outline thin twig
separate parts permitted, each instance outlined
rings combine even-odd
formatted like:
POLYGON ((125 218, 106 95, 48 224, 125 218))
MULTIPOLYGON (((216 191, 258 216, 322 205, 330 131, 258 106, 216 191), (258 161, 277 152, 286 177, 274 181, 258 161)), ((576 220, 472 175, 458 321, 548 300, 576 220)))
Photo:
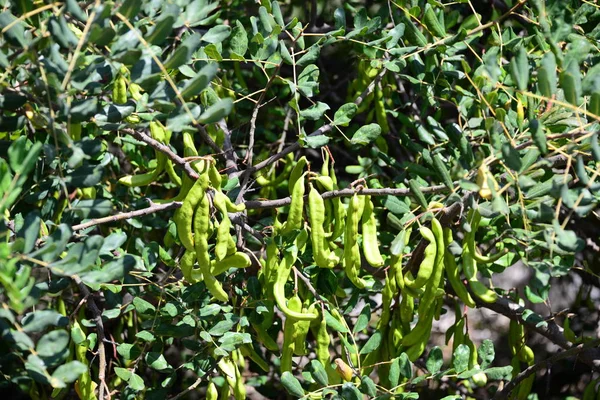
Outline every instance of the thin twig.
POLYGON ((558 353, 542 361, 531 366, 524 370, 511 380, 502 390, 497 392, 493 398, 493 400, 501 400, 508 399, 510 394, 517 386, 521 382, 531 375, 544 368, 547 364, 552 364, 562 359, 577 355, 578 354, 587 349, 598 346, 600 343, 598 339, 572 347, 567 350, 558 353))
POLYGON ((224 135, 223 146, 223 153, 225 158, 226 164, 226 169, 228 177, 233 178, 234 174, 238 172, 237 162, 238 160, 237 155, 232 145, 231 138, 231 132, 229 129, 225 120, 221 119, 217 124, 222 131, 224 135))
POLYGON ((139 216, 148 215, 161 211, 165 211, 180 208, 183 202, 170 202, 172 203, 158 204, 154 204, 147 208, 128 212, 121 213, 101 218, 93 219, 84 223, 79 224, 72 226, 72 231, 79 231, 96 225, 128 219, 139 216))
MULTIPOLYGON (((367 189, 358 190, 351 188, 347 188, 345 189, 335 190, 322 193, 321 195, 323 199, 326 199, 338 197, 349 197, 356 193, 374 196, 384 196, 389 195, 399 197, 411 196, 410 189, 397 188, 367 189)), ((291 196, 279 199, 273 200, 254 200, 245 202, 246 208, 251 209, 255 209, 276 208, 291 204, 291 196)), ((422 188, 422 193, 435 193, 447 191, 447 187, 443 185, 436 185, 422 188)))
POLYGON ((203 378, 199 377, 199 378, 187 388, 180 393, 174 396, 169 398, 169 400, 176 400, 184 396, 191 391, 198 387, 201 382, 202 382, 203 378))
MULTIPOLYGON (((73 278, 84 297, 88 308, 91 312, 96 326, 98 348, 99 366, 98 378, 100 382, 98 396, 99 400, 104 400, 104 391, 107 386, 105 379, 106 377, 106 371, 107 365, 104 345, 105 339, 105 335, 102 317, 102 311, 99 309, 86 285, 83 283, 79 277, 75 276, 73 278)), ((110 398, 110 394, 108 394, 106 398, 110 398)))
POLYGON ((294 272, 296 277, 300 279, 306 285, 308 289, 313 295, 316 299, 320 300, 321 301, 326 302, 328 301, 324 297, 317 293, 316 289, 313 286, 310 280, 300 271, 295 267, 292 268, 294 272))
MULTIPOLYGON (((297 151, 301 148, 300 144, 296 142, 278 153, 259 163, 254 166, 249 166, 243 174, 249 175, 270 165, 284 157, 289 153, 297 151)), ((388 70, 383 69, 374 79, 365 90, 354 102, 358 106, 362 103, 367 96, 372 92, 388 70)), ((330 131, 336 126, 332 123, 328 124, 324 125, 308 135, 310 137, 318 136, 330 131)))
MULTIPOLYGON (((185 173, 193 180, 197 180, 199 176, 197 172, 190 166, 190 164, 176 154, 166 145, 154 139, 142 132, 131 129, 123 129, 122 131, 149 145, 155 149, 163 153, 174 163, 180 167, 184 169, 185 173)), ((220 148, 218 148, 218 153, 222 152, 220 148)))

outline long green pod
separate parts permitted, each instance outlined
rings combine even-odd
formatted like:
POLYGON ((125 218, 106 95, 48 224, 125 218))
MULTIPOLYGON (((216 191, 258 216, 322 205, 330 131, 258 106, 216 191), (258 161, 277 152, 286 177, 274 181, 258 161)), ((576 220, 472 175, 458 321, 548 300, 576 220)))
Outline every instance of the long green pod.
POLYGON ((292 169, 289 177, 288 184, 288 188, 290 195, 293 195, 293 190, 298 179, 305 173, 304 170, 308 163, 308 162, 305 156, 302 156, 296 163, 292 169))
POLYGON ((288 218, 282 229, 282 234, 288 233, 298 229, 302 229, 304 224, 304 220, 303 216, 304 206, 305 182, 305 172, 295 182, 291 197, 291 202, 289 210, 288 218))
POLYGON ((214 276, 217 276, 225 272, 231 268, 242 269, 251 266, 251 261, 248 255, 242 252, 235 252, 235 253, 226 257, 221 260, 211 260, 211 271, 214 276))
MULTIPOLYGON (((192 225, 194 210, 202 199, 205 197, 205 192, 209 182, 207 174, 202 173, 192 187, 183 202, 182 207, 175 211, 173 218, 177 228, 178 236, 183 246, 188 250, 194 250, 194 239, 192 229, 192 225)), ((209 220, 207 216, 207 224, 209 220)))
POLYGON ((220 282, 214 276, 211 272, 211 263, 208 244, 208 235, 210 227, 210 203, 207 195, 204 193, 199 202, 194 219, 195 246, 196 254, 199 266, 202 273, 205 284, 210 293, 219 301, 228 302, 228 295, 223 289, 220 282))
POLYGON ((344 268, 347 276, 354 285, 360 289, 365 288, 365 283, 363 279, 359 277, 361 262, 359 247, 357 242, 358 228, 361 217, 361 200, 357 194, 354 194, 350 201, 346 221, 346 231, 344 235, 344 268))
POLYGON ((430 280, 423 295, 420 300, 419 309, 419 314, 424 313, 431 308, 435 299, 438 295, 441 282, 442 282, 444 269, 444 256, 446 245, 444 241, 444 236, 443 229, 439 221, 435 217, 432 220, 432 231, 434 235, 437 249, 434 261, 434 265, 430 280))
MULTIPOLYGON (((460 272, 454 256, 448 249, 446 249, 444 255, 446 275, 457 297, 469 307, 473 309, 476 305, 474 301, 460 278, 460 272)), ((451 228, 444 228, 444 232, 445 242, 448 244, 453 241, 452 232, 451 228)))
POLYGON ((199 269, 194 269, 193 266, 196 260, 196 252, 193 250, 186 250, 180 260, 180 267, 182 271, 185 280, 190 283, 195 283, 202 280, 202 275, 199 269))
POLYGON ((368 263, 375 268, 383 267, 384 261, 379 250, 379 245, 377 235, 377 222, 375 218, 373 202, 371 201, 370 196, 365 196, 365 204, 362 216, 362 232, 363 238, 362 243, 363 253, 368 263))
POLYGON ((308 197, 309 209, 309 218, 311 230, 311 238, 314 261, 321 268, 333 268, 335 265, 334 260, 330 260, 330 253, 331 253, 326 240, 324 227, 325 215, 325 205, 322 197, 312 184, 309 184, 310 188, 308 197))
POLYGON ((417 274, 417 277, 413 279, 412 275, 409 271, 404 277, 405 285, 413 289, 418 289, 424 286, 430 279, 434 269, 437 251, 437 245, 435 236, 431 229, 424 226, 421 226, 420 231, 423 238, 429 242, 424 251, 424 257, 417 274))
MULTIPOLYGON (((310 327, 311 321, 296 321, 294 329, 294 354, 300 356, 308 354, 307 343, 306 338, 310 327)), ((308 301, 305 301, 302 308, 301 312, 311 314, 316 314, 316 303, 309 304, 307 308, 306 306, 308 301)))
POLYGON ((276 278, 273 287, 273 296, 279 309, 288 317, 298 320, 313 320, 317 318, 318 314, 303 313, 291 310, 287 305, 287 301, 285 297, 285 285, 289 277, 292 268, 297 258, 298 252, 298 247, 302 247, 300 241, 305 239, 301 237, 302 233, 300 233, 296 239, 297 245, 289 248, 285 249, 283 257, 276 270, 276 278))
MULTIPOLYGON (((283 340, 280 362, 280 372, 282 373, 287 371, 291 373, 292 367, 292 359, 295 347, 295 343, 294 336, 296 327, 295 324, 298 320, 288 315, 284 323, 283 340)), ((287 306, 290 311, 301 314, 302 304, 301 300, 296 294, 287 301, 287 306)))

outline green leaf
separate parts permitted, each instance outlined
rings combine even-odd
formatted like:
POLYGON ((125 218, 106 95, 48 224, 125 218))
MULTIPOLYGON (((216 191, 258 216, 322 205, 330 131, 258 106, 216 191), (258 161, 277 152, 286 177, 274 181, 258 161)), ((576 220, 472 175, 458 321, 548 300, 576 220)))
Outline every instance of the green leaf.
POLYGON ((130 388, 136 391, 140 391, 144 389, 145 385, 143 379, 138 375, 132 372, 128 382, 130 388))
POLYGON ((363 396, 358 389, 353 383, 347 382, 342 385, 341 393, 343 399, 348 400, 363 400, 363 396))
POLYGON ((135 297, 133 300, 133 304, 137 312, 141 314, 154 314, 156 310, 156 309, 152 304, 145 300, 140 297, 135 297))
POLYGON ((527 89, 529 78, 529 66, 527 58, 527 53, 524 46, 520 46, 518 50, 516 55, 511 59, 510 65, 510 69, 511 75, 519 90, 524 91, 527 89))
POLYGON ((115 374, 124 381, 128 381, 130 379, 131 375, 132 372, 129 369, 120 367, 115 367, 114 370, 115 374))
POLYGON ((248 48, 248 39, 245 28, 239 20, 235 20, 235 27, 233 28, 231 38, 229 43, 230 51, 239 56, 243 58, 248 48))
POLYGON ((365 125, 358 129, 352 137, 351 142, 353 144, 367 145, 375 141, 381 134, 381 127, 375 123, 370 123, 372 124, 365 125))
POLYGON ((361 391, 371 397, 375 397, 377 394, 377 388, 374 382, 370 377, 366 376, 362 376, 361 378, 361 382, 360 387, 361 391))
POLYGON ((355 115, 359 107, 354 103, 346 103, 339 108, 336 112, 334 116, 333 124, 339 126, 347 126, 355 115))
POLYGON ((581 75, 581 71, 579 66, 574 59, 561 74, 560 79, 561 86, 564 92, 565 99, 573 105, 578 106, 579 104, 579 99, 581 96, 582 88, 581 75))
POLYGON ((131 20, 138 14, 142 6, 142 0, 125 0, 119 9, 119 13, 123 15, 126 19, 131 20))
POLYGON ((489 339, 485 339, 481 344, 478 350, 478 356, 482 361, 481 368, 484 369, 492 363, 495 357, 494 343, 489 339))
POLYGON ((218 71, 218 64, 214 63, 209 63, 200 70, 195 76, 195 77, 187 81, 185 85, 181 91, 181 95, 186 101, 200 94, 210 83, 216 75, 218 71))
POLYGON ((171 367, 166 360, 162 354, 157 352, 148 352, 145 356, 145 360, 148 366, 156 370, 161 371, 166 369, 170 369, 171 367))
POLYGON ((503 160, 509 168, 516 171, 520 171, 522 163, 518 151, 507 142, 502 144, 502 154, 503 160))
POLYGON ((483 370, 490 380, 509 380, 511 377, 512 370, 512 366, 508 365, 510 366, 498 367, 494 367, 483 370))
POLYGON ((41 219, 40 214, 38 210, 33 211, 28 213, 25 219, 22 227, 17 234, 17 237, 24 239, 23 253, 27 254, 33 250, 39 236, 41 219))
POLYGON ((319 148, 329 143, 330 139, 328 136, 324 135, 318 135, 312 136, 308 135, 310 136, 304 136, 303 139, 305 143, 305 146, 309 148, 319 148))
POLYGON ((318 58, 320 53, 320 49, 319 45, 315 44, 316 45, 311 46, 308 50, 300 59, 296 60, 296 66, 302 67, 315 63, 318 58))
MULTIPOLYGON (((57 387, 54 385, 54 381, 57 380, 66 384, 74 382, 76 380, 84 373, 88 370, 88 367, 84 364, 78 361, 71 361, 58 367, 54 372, 52 376, 53 387, 57 387)), ((58 387, 64 387, 63 385, 58 387)))
POLYGON ((394 214, 401 216, 405 214, 410 212, 410 206, 408 205, 398 197, 389 195, 391 196, 386 196, 383 202, 384 207, 394 214))
POLYGON ((39 153, 42 149, 42 143, 37 142, 30 146, 27 145, 27 136, 21 136, 12 143, 8 150, 9 161, 11 169, 16 173, 14 174, 27 175, 35 165, 38 160, 39 153))
POLYGON ((546 133, 543 124, 536 119, 532 119, 529 123, 529 128, 531 133, 532 139, 534 143, 540 151, 541 154, 543 155, 547 154, 547 146, 546 133))
POLYGON ((541 62, 541 66, 538 72, 538 89, 543 95, 549 99, 553 97, 551 96, 556 93, 557 87, 557 79, 556 68, 557 70, 556 60, 554 54, 549 50, 544 56, 541 62))
POLYGON ((371 310, 370 305, 366 304, 361 311, 361 312, 356 321, 355 325, 353 329, 353 333, 355 334, 367 328, 369 322, 371 317, 371 310))
POLYGON ((56 357, 60 355, 67 348, 70 339, 67 330, 58 329, 49 332, 40 338, 36 346, 36 350, 39 356, 43 358, 47 358, 56 357))
POLYGON ((148 33, 145 37, 145 40, 149 43, 153 45, 161 45, 172 31, 173 27, 176 20, 176 16, 172 14, 162 14, 156 21, 156 23, 152 29, 148 33))
POLYGON ((305 392, 297 378, 295 378, 290 372, 286 371, 281 375, 281 381, 286 390, 293 396, 295 396, 299 398, 304 396, 305 392))
POLYGON ((381 342, 382 336, 381 331, 377 331, 373 333, 365 344, 361 349, 359 354, 367 354, 379 348, 381 342))
POLYGON ((15 22, 17 19, 14 15, 7 11, 0 13, 0 30, 4 30, 8 25, 12 27, 5 32, 1 35, 6 38, 8 42, 15 46, 22 48, 26 48, 28 45, 28 41, 25 36, 25 31, 26 25, 23 21, 15 22))
POLYGON ((468 369, 468 366, 470 354, 470 349, 467 345, 461 344, 454 350, 453 366, 456 372, 460 374, 468 369))
POLYGON ((148 342, 153 342, 156 338, 150 331, 144 330, 135 334, 135 337, 141 340, 148 342))
POLYGON ((118 345, 117 346, 117 353, 122 356, 125 360, 134 360, 141 355, 141 350, 136 345, 128 343, 122 343, 118 345))
POLYGON ((427 369, 430 373, 435 374, 440 371, 443 364, 443 354, 441 349, 437 345, 430 351, 426 364, 427 369))
POLYGON ((96 218, 103 217, 108 215, 112 213, 113 208, 113 204, 110 200, 106 199, 89 199, 87 200, 77 200, 73 202, 68 214, 81 219, 96 218))
POLYGON ((306 109, 300 111, 300 117, 311 120, 317 120, 323 117, 326 111, 330 109, 329 105, 325 103, 321 102, 317 102, 316 104, 306 109))
POLYGON ((227 98, 221 99, 215 104, 211 106, 207 109, 200 115, 199 122, 203 124, 208 124, 217 122, 225 117, 230 114, 233 108, 233 100, 228 97, 227 98))
POLYGON ((311 368, 311 375, 314 380, 318 383, 323 386, 328 386, 329 382, 327 373, 323 365, 320 361, 316 360, 311 360, 310 364, 311 368))
POLYGON ((183 65, 188 63, 191 58, 193 54, 198 48, 201 42, 201 35, 196 33, 188 37, 184 40, 164 63, 164 67, 167 69, 175 69, 183 65))
POLYGON ((348 328, 330 314, 330 312, 326 310, 325 313, 325 318, 327 326, 328 326, 337 331, 341 333, 347 333, 349 332, 348 328))
POLYGON ((202 41, 214 44, 219 43, 223 41, 229 37, 231 33, 231 28, 226 25, 217 25, 208 30, 208 32, 202 36, 202 41))
POLYGON ((22 325, 23 331, 29 333, 42 331, 50 326, 54 326, 63 327, 68 325, 68 318, 54 310, 48 309, 27 313, 22 320, 22 325))

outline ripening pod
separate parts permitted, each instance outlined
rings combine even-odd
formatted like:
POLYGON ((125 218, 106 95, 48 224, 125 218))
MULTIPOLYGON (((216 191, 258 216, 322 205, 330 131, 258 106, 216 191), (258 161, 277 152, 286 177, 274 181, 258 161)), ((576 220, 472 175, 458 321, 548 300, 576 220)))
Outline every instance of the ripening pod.
POLYGON ((340 358, 336 358, 334 361, 336 365, 336 370, 344 380, 344 381, 348 382, 352 380, 353 374, 352 368, 347 364, 340 358))
POLYGON ((490 181, 491 181, 494 187, 494 192, 498 190, 498 185, 494 177, 490 172, 486 165, 482 164, 478 169, 476 181, 476 184, 480 187, 479 194, 483 199, 490 200, 492 197, 492 191, 489 185, 490 181))

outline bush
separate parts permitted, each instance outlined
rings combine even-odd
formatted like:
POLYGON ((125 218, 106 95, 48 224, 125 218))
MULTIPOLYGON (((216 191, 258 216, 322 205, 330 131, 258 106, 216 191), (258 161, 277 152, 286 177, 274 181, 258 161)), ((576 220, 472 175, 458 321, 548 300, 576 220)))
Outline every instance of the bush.
POLYGON ((328 398, 477 399, 595 398, 600 367, 598 245, 600 74, 598 49, 600 13, 592 2, 552 1, 437 2, 420 0, 376 1, 215 1, 15 2, 0 0, 0 83, 0 234, 0 311, 2 391, 37 398, 230 398, 328 398))

